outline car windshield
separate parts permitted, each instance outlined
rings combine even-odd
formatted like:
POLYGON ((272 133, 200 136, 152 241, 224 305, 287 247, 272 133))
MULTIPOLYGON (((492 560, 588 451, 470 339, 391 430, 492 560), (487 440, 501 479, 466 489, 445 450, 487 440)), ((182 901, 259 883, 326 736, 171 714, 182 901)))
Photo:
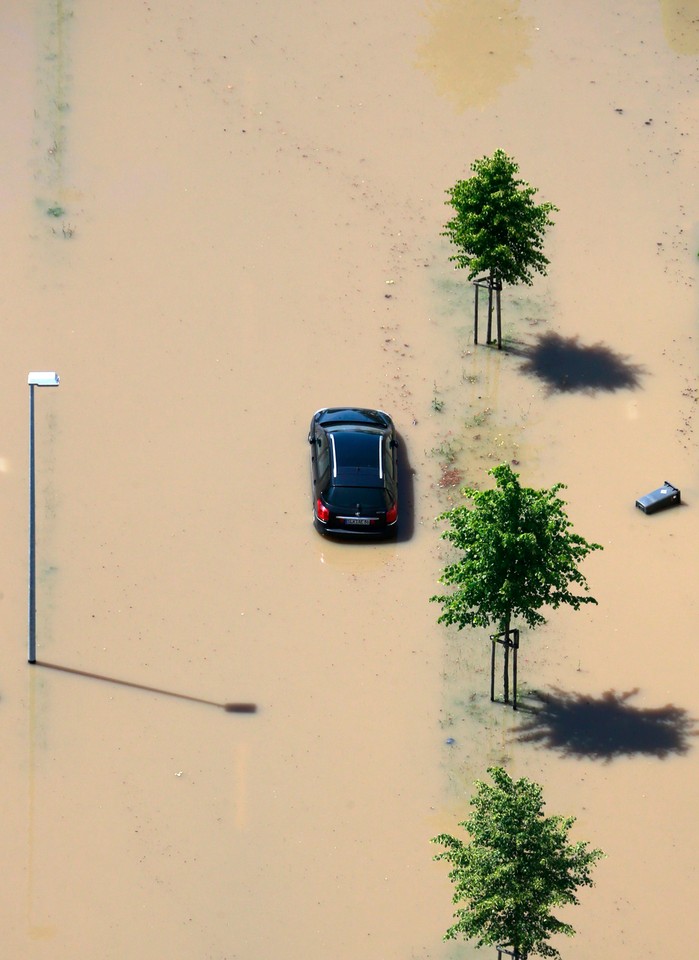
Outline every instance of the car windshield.
POLYGON ((331 486, 325 496, 328 505, 334 510, 349 510, 356 511, 358 505, 361 512, 370 511, 385 511, 389 505, 387 493, 383 488, 331 486))

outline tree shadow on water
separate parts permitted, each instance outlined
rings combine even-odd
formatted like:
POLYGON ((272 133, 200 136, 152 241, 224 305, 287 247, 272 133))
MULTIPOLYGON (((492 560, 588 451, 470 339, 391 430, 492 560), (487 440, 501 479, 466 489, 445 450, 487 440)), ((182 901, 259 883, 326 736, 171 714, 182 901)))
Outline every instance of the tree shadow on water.
POLYGON ((612 392, 622 389, 635 389, 639 387, 641 375, 646 371, 642 366, 630 362, 627 358, 601 343, 586 346, 580 344, 578 337, 564 338, 554 332, 541 335, 532 346, 521 346, 515 351, 525 360, 520 368, 521 372, 538 378, 548 386, 549 392, 570 393, 574 392, 591 393, 602 391, 612 392))
POLYGON ((528 695, 521 708, 530 714, 516 730, 517 741, 537 744, 572 757, 607 761, 624 756, 651 756, 663 759, 671 755, 682 755, 688 753, 691 737, 696 737, 695 722, 686 711, 671 704, 657 708, 641 708, 633 706, 630 701, 638 692, 638 688, 621 694, 611 689, 598 697, 568 692, 553 687, 552 693, 537 691, 528 695))

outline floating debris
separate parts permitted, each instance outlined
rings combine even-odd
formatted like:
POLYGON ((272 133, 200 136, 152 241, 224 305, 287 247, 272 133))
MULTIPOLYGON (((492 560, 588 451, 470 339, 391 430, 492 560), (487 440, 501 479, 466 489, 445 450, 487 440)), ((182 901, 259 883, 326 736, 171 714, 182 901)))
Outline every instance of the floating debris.
POLYGON ((680 504, 681 500, 680 490, 666 481, 663 486, 636 500, 636 507, 645 513, 649 514, 668 507, 680 504))

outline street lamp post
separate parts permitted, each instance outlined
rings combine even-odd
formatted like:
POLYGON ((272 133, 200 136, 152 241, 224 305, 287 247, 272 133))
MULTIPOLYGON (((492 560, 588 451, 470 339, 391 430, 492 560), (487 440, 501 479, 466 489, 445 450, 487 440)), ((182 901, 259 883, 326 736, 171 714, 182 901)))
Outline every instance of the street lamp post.
POLYGON ((36 569, 35 546, 35 473, 34 434, 34 386, 44 387, 48 386, 55 387, 59 385, 59 377, 56 372, 48 371, 30 372, 28 376, 29 392, 29 540, 28 603, 28 662, 32 664, 36 662, 36 569))

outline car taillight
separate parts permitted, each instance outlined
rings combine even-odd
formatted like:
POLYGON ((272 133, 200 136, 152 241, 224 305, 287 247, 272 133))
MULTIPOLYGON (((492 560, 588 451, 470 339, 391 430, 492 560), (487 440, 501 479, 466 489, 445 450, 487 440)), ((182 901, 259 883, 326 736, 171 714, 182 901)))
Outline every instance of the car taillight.
POLYGON ((387 524, 392 524, 397 520, 398 512, 398 508, 397 503, 387 510, 386 516, 386 520, 387 524))
POLYGON ((328 508, 324 505, 320 499, 317 499, 316 506, 316 514, 319 520, 325 522, 329 520, 330 516, 330 512, 328 508))

